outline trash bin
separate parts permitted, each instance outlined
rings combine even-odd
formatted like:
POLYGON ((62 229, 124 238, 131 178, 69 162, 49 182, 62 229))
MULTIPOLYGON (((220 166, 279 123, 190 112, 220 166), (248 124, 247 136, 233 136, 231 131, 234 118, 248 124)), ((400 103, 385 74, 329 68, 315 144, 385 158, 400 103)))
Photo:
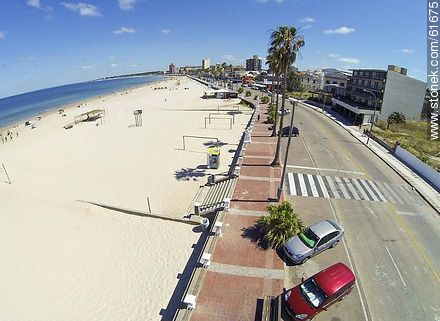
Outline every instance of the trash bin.
POLYGON ((200 225, 200 226, 202 230, 202 231, 206 231, 208 229, 209 225, 209 219, 207 218, 202 218, 200 225))
POLYGON ((208 150, 208 167, 212 169, 218 169, 220 164, 220 149, 217 147, 209 147, 208 150))

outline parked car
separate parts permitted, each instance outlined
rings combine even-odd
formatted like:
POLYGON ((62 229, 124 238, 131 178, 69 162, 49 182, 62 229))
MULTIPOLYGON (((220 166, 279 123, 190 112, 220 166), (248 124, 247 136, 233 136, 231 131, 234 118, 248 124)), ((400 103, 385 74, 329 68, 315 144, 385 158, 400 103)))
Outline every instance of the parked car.
POLYGON ((282 110, 279 110, 278 113, 281 117, 284 113, 284 115, 290 114, 291 110, 287 109, 286 110, 285 108, 283 113, 282 110))
POLYGON ((343 263, 338 263, 321 271, 304 281, 300 284, 284 293, 283 298, 284 307, 289 316, 294 320, 310 320, 319 313, 323 311, 327 311, 328 307, 346 297, 352 290, 356 281, 355 276, 351 270, 343 263))
MULTIPOLYGON (((287 126, 282 129, 281 136, 289 136, 289 131, 291 127, 289 126, 287 126)), ((291 135, 294 136, 298 136, 299 134, 299 130, 298 128, 293 126, 291 130, 291 135)))
POLYGON ((314 256, 327 249, 335 247, 343 237, 344 231, 342 227, 334 221, 329 220, 325 220, 309 226, 301 233, 289 239, 284 246, 284 251, 289 260, 296 264, 305 263, 310 257, 314 256))

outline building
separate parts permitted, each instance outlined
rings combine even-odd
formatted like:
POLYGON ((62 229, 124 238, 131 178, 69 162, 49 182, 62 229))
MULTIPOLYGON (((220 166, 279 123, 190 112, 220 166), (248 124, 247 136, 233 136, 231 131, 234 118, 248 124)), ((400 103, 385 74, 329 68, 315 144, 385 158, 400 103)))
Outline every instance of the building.
POLYGON ((246 60, 246 70, 249 71, 261 71, 262 67, 262 59, 257 55, 253 55, 253 57, 249 59, 246 60))
POLYGON ((301 84, 306 90, 311 91, 318 91, 323 90, 324 86, 324 75, 325 75, 323 71, 319 69, 315 70, 309 70, 303 71, 298 73, 300 77, 301 84))
POLYGON ((386 120, 391 113, 396 112, 400 112, 404 114, 407 119, 415 120, 420 119, 425 98, 426 90, 426 83, 407 76, 407 69, 392 65, 388 65, 388 70, 376 69, 353 69, 352 74, 347 83, 346 93, 345 97, 337 97, 332 99, 333 108, 357 124, 368 123, 372 121, 374 113, 376 119, 386 120))
POLYGON ((176 72, 176 65, 175 67, 174 63, 171 63, 169 66, 169 71, 168 69, 169 74, 175 74, 176 72))
POLYGON ((210 60, 208 59, 203 59, 202 62, 202 69, 205 70, 210 68, 210 60))
POLYGON ((197 72, 201 70, 202 68, 202 66, 182 66, 181 68, 180 66, 179 73, 182 74, 192 74, 197 72))
POLYGON ((336 70, 324 74, 324 83, 323 88, 324 92, 333 94, 335 96, 345 96, 346 94, 346 90, 349 77, 348 73, 336 70))

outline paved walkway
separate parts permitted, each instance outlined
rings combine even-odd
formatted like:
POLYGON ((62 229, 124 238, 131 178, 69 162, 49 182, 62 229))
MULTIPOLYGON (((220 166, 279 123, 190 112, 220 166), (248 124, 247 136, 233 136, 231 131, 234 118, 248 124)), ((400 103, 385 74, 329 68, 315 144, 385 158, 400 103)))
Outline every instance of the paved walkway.
POLYGON ((415 189, 440 215, 440 194, 430 185, 418 175, 382 146, 370 138, 368 145, 367 144, 367 137, 360 132, 357 126, 353 126, 347 125, 346 120, 341 116, 330 111, 331 110, 323 112, 321 108, 302 102, 300 103, 322 113, 337 123, 346 130, 354 137, 365 145, 374 153, 386 163, 415 189))
POLYGON ((191 321, 245 321, 257 319, 261 312, 264 295, 277 295, 282 292, 284 281, 284 263, 273 250, 263 250, 258 247, 254 238, 256 234, 253 228, 259 216, 265 214, 266 207, 275 200, 277 188, 279 184, 281 172, 280 168, 273 168, 269 165, 273 158, 276 146, 276 137, 270 137, 269 125, 264 123, 267 118, 267 105, 260 105, 261 121, 254 124, 252 135, 252 143, 247 145, 241 168, 241 172, 231 202, 231 208, 224 219, 223 235, 216 245, 212 258, 212 264, 208 270, 201 290, 197 300, 197 306, 192 315, 191 321))

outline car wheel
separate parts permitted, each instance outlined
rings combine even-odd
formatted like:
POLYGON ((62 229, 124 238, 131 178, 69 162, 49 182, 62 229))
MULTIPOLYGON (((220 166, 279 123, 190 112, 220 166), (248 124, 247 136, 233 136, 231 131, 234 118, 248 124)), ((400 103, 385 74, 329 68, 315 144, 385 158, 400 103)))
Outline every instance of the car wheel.
POLYGON ((301 262, 301 264, 303 264, 309 260, 309 257, 304 258, 301 262))
POLYGON ((337 241, 333 244, 332 244, 330 248, 334 248, 339 242, 339 240, 337 241))

